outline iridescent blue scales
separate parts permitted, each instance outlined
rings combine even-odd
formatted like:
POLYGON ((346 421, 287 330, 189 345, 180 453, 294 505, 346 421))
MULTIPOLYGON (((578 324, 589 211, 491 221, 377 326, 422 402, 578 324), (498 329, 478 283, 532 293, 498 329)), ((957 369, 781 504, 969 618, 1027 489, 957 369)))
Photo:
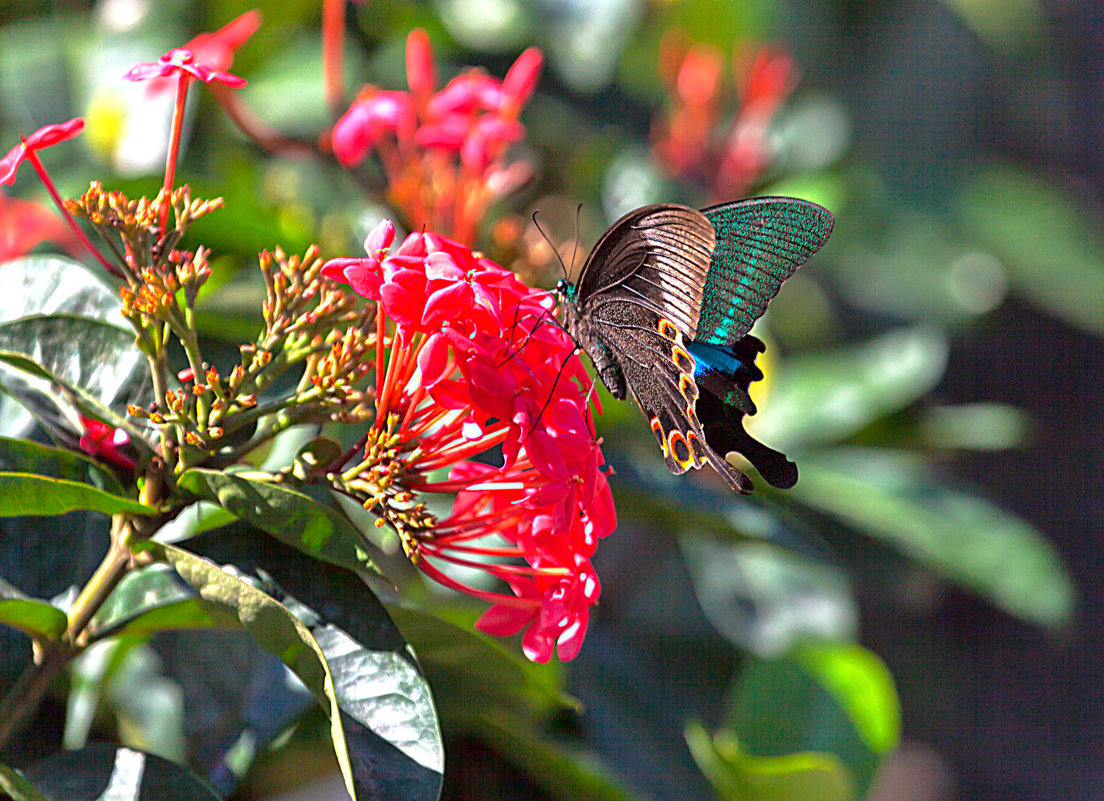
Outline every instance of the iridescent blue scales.
POLYGON ((712 207, 701 212, 669 203, 643 207, 626 214, 606 232, 590 254, 575 286, 563 281, 558 284, 566 328, 591 357, 604 384, 618 400, 631 392, 644 412, 660 444, 667 467, 675 474, 710 463, 734 490, 750 492, 751 481, 724 458, 733 451, 744 455, 767 481, 777 487, 791 487, 797 480, 797 467, 782 454, 752 439, 743 429, 742 417, 756 412, 748 391, 751 383, 763 377, 754 360, 764 345, 748 332, 788 276, 826 242, 832 228, 833 216, 820 206, 791 198, 756 198, 712 207))

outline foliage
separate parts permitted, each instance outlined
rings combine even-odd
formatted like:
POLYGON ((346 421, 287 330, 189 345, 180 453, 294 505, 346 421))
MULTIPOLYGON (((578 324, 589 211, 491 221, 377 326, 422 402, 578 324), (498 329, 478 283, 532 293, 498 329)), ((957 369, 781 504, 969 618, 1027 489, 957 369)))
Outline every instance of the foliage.
MULTIPOLYGON (((44 204, 0 195, 0 722, 0 789, 12 797, 222 798, 258 782, 268 763, 304 752, 321 735, 351 799, 438 798, 451 775, 450 749, 477 739, 548 798, 696 798, 787 800, 865 798, 900 739, 902 703, 883 661, 858 643, 859 586, 911 576, 956 585, 1030 624, 1056 630, 1070 623, 1076 590, 1055 550, 1035 528, 953 479, 943 462, 964 451, 1016 447, 1028 426, 1018 411, 994 404, 939 408, 931 400, 955 337, 966 336, 1012 291, 1083 330, 1100 334, 1103 248, 1089 220, 1055 186, 999 163, 963 176, 945 219, 883 202, 882 189, 847 157, 847 117, 838 101, 804 86, 793 54, 768 46, 769 3, 746 3, 709 26, 683 4, 477 4, 353 4, 273 4, 230 21, 232 3, 152 3, 120 33, 102 14, 26 18, 0 29, 0 100, 18 96, 36 123, 69 110, 88 119, 38 129, 0 161, 0 179, 31 199, 33 168, 73 227, 40 224, 44 204), (736 498, 711 475, 670 476, 640 413, 597 388, 553 315, 552 284, 565 254, 630 207, 667 200, 699 205, 753 192, 803 195, 837 212, 835 239, 786 285, 756 332, 768 342, 748 430, 799 463, 798 486, 736 498), (81 54, 46 70, 30 41, 81 54), (134 69, 121 83, 126 68, 195 33, 184 24, 217 29, 134 69), (47 699, 64 700, 64 724, 49 728, 47 699), (650 119, 650 147, 621 111, 650 119), (845 336, 841 319, 859 314, 863 336, 845 336)), ((6 141, 28 134, 3 122, 6 141)))

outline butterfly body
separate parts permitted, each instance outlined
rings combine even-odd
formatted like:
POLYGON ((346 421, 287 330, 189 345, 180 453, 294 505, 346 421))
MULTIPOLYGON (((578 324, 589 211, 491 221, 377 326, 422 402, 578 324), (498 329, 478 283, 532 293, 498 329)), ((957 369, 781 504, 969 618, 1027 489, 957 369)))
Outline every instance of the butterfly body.
POLYGON ((701 212, 671 203, 646 206, 628 213, 607 230, 588 257, 577 283, 559 282, 565 328, 591 357, 599 376, 614 397, 624 399, 631 393, 649 420, 669 469, 676 474, 710 463, 734 490, 750 492, 751 481, 724 459, 732 451, 743 453, 772 485, 786 487, 796 482, 796 468, 785 456, 753 440, 742 428, 742 417, 755 411, 747 390, 762 374, 754 364, 763 342, 747 333, 787 276, 823 244, 831 229, 832 215, 817 205, 785 198, 761 198, 716 206, 701 212))

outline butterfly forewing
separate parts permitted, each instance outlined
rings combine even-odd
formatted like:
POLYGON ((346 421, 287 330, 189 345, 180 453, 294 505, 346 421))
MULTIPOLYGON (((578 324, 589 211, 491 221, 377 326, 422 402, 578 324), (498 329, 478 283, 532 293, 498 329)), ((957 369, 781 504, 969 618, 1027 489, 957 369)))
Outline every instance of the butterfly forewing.
POLYGON ((593 305, 603 298, 616 297, 641 304, 666 317, 688 338, 693 338, 697 328, 703 292, 715 243, 714 227, 700 212, 686 207, 669 204, 658 204, 633 210, 616 222, 599 241, 589 256, 578 281, 576 296, 580 316, 589 316, 593 305))
POLYGON ((702 212, 716 230, 716 243, 704 288, 695 340, 715 345, 725 345, 735 342, 748 332, 787 278, 827 241, 833 226, 833 215, 821 206, 800 199, 769 197, 744 200, 711 207, 702 212))

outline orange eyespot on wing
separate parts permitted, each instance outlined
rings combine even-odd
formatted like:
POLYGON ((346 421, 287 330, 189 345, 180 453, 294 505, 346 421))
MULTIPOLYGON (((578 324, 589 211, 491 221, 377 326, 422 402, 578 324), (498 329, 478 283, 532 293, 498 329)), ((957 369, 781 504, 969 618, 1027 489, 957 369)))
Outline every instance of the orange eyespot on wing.
POLYGON ((657 417, 653 417, 650 421, 650 425, 657 438, 659 444, 665 458, 668 456, 669 451, 667 441, 663 431, 662 426, 657 417))
POLYGON ((661 336, 670 341, 676 341, 680 338, 678 328, 670 320, 661 317, 658 322, 657 329, 661 336))
POLYGON ((681 372, 692 375, 695 368, 695 362, 692 356, 682 347, 676 343, 672 348, 671 356, 674 363, 681 372))
POLYGON ((693 453, 685 435, 680 431, 676 430, 672 430, 668 433, 667 438, 670 455, 684 471, 695 465, 693 453))

